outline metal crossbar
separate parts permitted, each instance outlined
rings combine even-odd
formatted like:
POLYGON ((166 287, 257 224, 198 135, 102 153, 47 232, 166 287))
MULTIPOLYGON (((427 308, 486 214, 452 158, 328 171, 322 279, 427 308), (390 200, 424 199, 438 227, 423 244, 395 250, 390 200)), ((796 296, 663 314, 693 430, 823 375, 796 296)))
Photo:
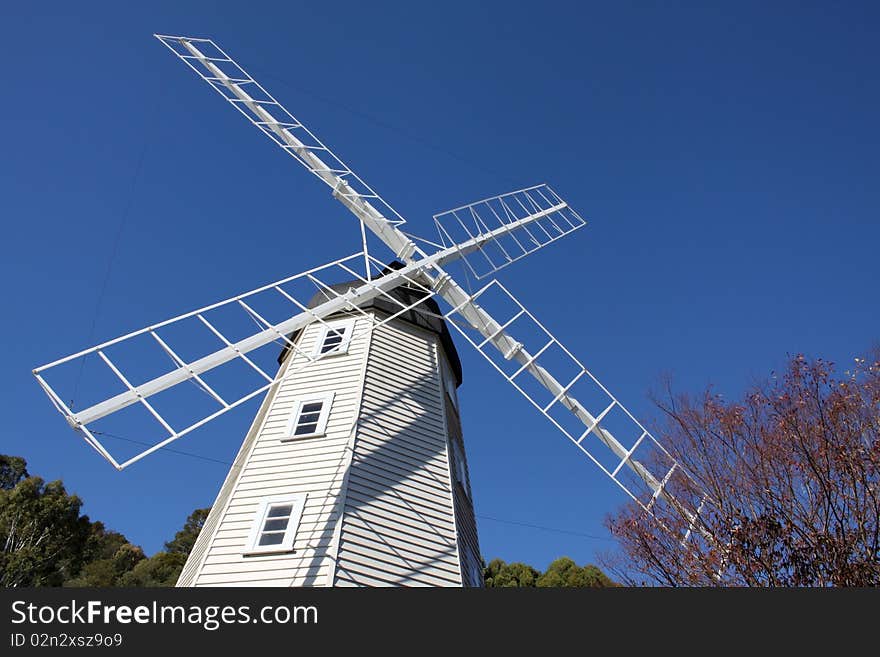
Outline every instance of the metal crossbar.
POLYGON ((361 221, 365 251, 102 344, 36 369, 34 374, 54 405, 100 454, 120 470, 265 391, 278 382, 255 362, 254 353, 280 339, 292 352, 286 374, 293 366, 306 367, 320 357, 304 351, 287 335, 334 314, 346 313, 370 316, 372 324, 387 322, 435 295, 443 298, 453 309, 443 316, 522 394, 631 497, 648 511, 659 498, 671 503, 690 520, 690 529, 702 530, 697 521, 703 504, 693 505, 670 492, 678 477, 689 476, 618 400, 497 281, 470 295, 442 269, 447 263, 461 258, 476 278, 485 277, 585 225, 585 221, 545 184, 486 199, 434 216, 443 248, 429 256, 399 228, 404 219, 215 43, 208 39, 156 35, 158 39, 262 132, 332 189, 332 194, 361 221), (143 406, 169 435, 139 454, 121 463, 113 458, 91 431, 89 424, 132 405, 143 406), (122 383, 125 390, 74 412, 46 379, 49 372, 95 353, 122 383), (221 407, 178 429, 147 400, 186 381, 194 383, 221 407), (105 352, 130 345, 142 336, 152 338, 175 367, 141 383, 126 374, 105 352), (188 360, 176 343, 157 334, 189 320, 204 328, 224 346, 200 358, 188 360), (206 375, 239 360, 261 378, 241 395, 227 396, 206 380, 206 375), (406 265, 401 270, 373 277, 370 268, 383 269, 366 251, 365 229, 369 229, 406 265), (235 309, 261 329, 235 341, 208 314, 235 309), (360 306, 376 297, 391 298, 402 308, 381 321, 360 306), (514 306, 514 311, 499 322, 484 307, 491 292, 514 306), (255 300, 264 293, 283 303, 287 309, 283 319, 272 318, 255 300), (402 284, 421 292, 412 304, 402 304, 389 292, 402 284), (357 284, 342 293, 331 286, 341 273, 353 277, 357 284), (298 297, 289 287, 295 283, 311 286, 309 294, 298 297), (327 300, 310 309, 306 301, 318 290, 327 300), (626 449, 627 424, 639 437, 626 449), (365 276, 357 274, 354 259, 365 259, 365 276), (604 409, 595 416, 589 409, 604 409), (662 479, 652 472, 664 472, 662 479))
POLYGON ((402 225, 406 220, 366 183, 234 60, 212 40, 168 35, 154 35, 166 46, 223 97, 257 128, 326 184, 336 190, 340 178, 344 180, 341 195, 351 200, 370 199, 380 205, 379 212, 391 224, 402 225), (314 157, 315 152, 321 152, 330 162, 329 166, 314 157))
POLYGON ((674 474, 691 477, 672 456, 593 374, 557 340, 500 282, 493 280, 475 293, 468 296, 443 316, 520 393, 632 499, 649 512, 658 498, 669 501, 693 523, 697 513, 688 500, 676 499, 667 488, 674 474), (480 324, 462 310, 478 306, 488 318, 493 306, 506 308, 506 315, 480 324), (553 371, 569 371, 568 384, 560 384, 553 371), (531 374, 531 387, 518 378, 524 372, 531 374), (526 335, 532 336, 535 349, 521 341, 526 335), (599 408, 592 412, 585 405, 588 399, 599 408), (635 438, 629 448, 622 441, 629 435, 635 438), (579 425, 585 430, 574 432, 574 425, 579 425), (623 470, 635 476, 622 477, 623 470), (510 358, 505 357, 511 350, 515 351, 510 358), (664 475, 654 475, 658 468, 664 475), (561 413, 553 413, 558 406, 561 413))
POLYGON ((551 189, 545 183, 479 201, 434 215, 434 220, 443 246, 449 246, 480 237, 486 238, 474 254, 463 254, 463 259, 469 270, 477 279, 481 279, 564 236, 586 225, 585 220, 551 189), (518 226, 518 221, 527 216, 534 218, 528 226, 518 226))
POLYGON ((291 333, 313 323, 327 326, 325 318, 342 313, 369 319, 371 329, 386 323, 413 309, 436 294, 410 271, 395 272, 391 277, 382 278, 383 263, 370 257, 370 264, 375 272, 368 278, 356 269, 364 254, 358 253, 128 334, 36 368, 34 373, 40 385, 71 426, 81 433, 88 443, 117 469, 123 469, 151 453, 264 392, 279 381, 280 374, 271 375, 254 354, 273 365, 278 343, 290 350, 294 364, 286 369, 284 376, 289 376, 323 357, 290 338, 291 333), (103 418, 133 405, 142 406, 166 434, 147 449, 124 461, 114 458, 96 436, 92 426, 103 418), (114 394, 98 391, 100 401, 84 408, 73 408, 73 404, 65 402, 59 387, 48 381, 66 368, 79 366, 81 359, 96 355, 122 385, 125 392, 114 394), (185 381, 192 381, 211 398, 214 408, 197 409, 200 413, 177 425, 148 400, 155 395, 176 390, 185 381), (206 380, 205 375, 215 376, 234 362, 243 362, 255 376, 245 389, 232 397, 223 394, 206 380), (144 380, 145 365, 153 365, 157 359, 145 348, 144 339, 160 353, 167 355, 171 364, 163 374, 144 380), (188 360, 182 356, 183 350, 207 344, 212 336, 223 347, 201 358, 188 360), (392 305, 393 312, 378 316, 358 306, 373 298, 383 298, 392 305), (227 325, 240 331, 246 323, 244 319, 256 322, 259 332, 237 340, 227 334, 227 325), (413 301, 406 303, 389 292, 402 284, 417 292, 413 301), (190 331, 200 326, 203 333, 191 336, 178 347, 173 336, 183 325, 190 331), (337 291, 332 284, 340 280, 352 280, 349 290, 337 291), (309 300, 319 293, 327 300, 310 309, 309 300), (269 348, 269 358, 260 350, 269 348))

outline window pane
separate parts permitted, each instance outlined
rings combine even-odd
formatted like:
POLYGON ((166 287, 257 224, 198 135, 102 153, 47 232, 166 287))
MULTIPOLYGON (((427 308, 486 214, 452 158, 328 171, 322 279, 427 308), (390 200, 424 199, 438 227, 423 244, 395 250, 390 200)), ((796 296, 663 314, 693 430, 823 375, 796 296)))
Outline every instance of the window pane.
POLYGON ((289 517, 285 518, 275 519, 268 519, 265 523, 263 530, 264 532, 273 531, 285 531, 289 522, 289 517))
POLYGON ((320 415, 320 412, 314 413, 302 413, 298 419, 298 424, 308 423, 312 423, 317 422, 320 415))
POLYGON ((301 413, 307 413, 320 412, 324 402, 312 402, 304 404, 301 410, 301 413))
POLYGON ((278 545, 283 542, 284 534, 283 532, 279 533, 270 533, 261 535, 258 543, 260 546, 271 545, 278 545))
POLYGON ((313 423, 311 424, 306 424, 297 426, 296 430, 294 431, 294 435, 299 435, 315 433, 317 429, 317 423, 313 423))
POLYGON ((328 329, 321 347, 321 353, 326 353, 338 348, 341 344, 344 338, 345 333, 345 329, 340 330, 336 329, 328 329))
POLYGON ((290 516, 293 506, 289 504, 287 505, 280 505, 272 506, 269 511, 267 515, 271 518, 276 517, 283 517, 290 516))

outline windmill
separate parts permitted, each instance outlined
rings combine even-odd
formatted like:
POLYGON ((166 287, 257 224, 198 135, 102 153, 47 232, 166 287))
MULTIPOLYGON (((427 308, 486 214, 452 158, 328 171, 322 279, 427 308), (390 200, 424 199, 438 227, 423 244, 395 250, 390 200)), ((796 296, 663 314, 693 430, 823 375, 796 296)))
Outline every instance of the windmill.
POLYGON ((658 501, 674 506, 686 520, 685 543, 699 520, 701 499, 679 499, 671 488, 683 469, 604 386, 493 275, 502 268, 586 225, 584 219, 545 183, 482 200, 434 216, 440 241, 423 240, 402 230, 406 220, 217 45, 209 39, 155 35, 166 46, 263 133, 331 189, 332 195, 359 220, 362 251, 103 343, 34 369, 37 381, 73 429, 119 471, 262 394, 263 401, 177 584, 182 585, 481 585, 480 556, 457 400, 462 370, 449 328, 475 349, 583 454, 649 513, 658 501), (52 380, 88 357, 99 362, 107 379, 92 387, 89 400, 75 407, 52 380), (119 459, 100 441, 110 420, 155 427, 156 437, 145 449, 119 459), (384 261, 373 256, 368 249, 368 233, 391 252, 384 261), (464 287, 446 269, 459 262, 469 278, 464 287), (471 274, 479 287, 469 288, 471 274))

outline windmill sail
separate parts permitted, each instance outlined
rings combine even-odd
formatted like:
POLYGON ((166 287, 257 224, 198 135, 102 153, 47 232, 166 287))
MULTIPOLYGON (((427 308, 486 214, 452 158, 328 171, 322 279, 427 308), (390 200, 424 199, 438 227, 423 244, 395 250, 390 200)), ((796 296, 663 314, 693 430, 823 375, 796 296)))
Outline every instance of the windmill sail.
POLYGON ((306 325, 340 312, 363 313, 359 305, 383 294, 400 306, 400 315, 432 296, 442 297, 452 309, 444 317, 593 462, 648 511, 659 499, 670 503, 695 525, 699 503, 676 495, 676 483, 688 475, 619 401, 496 280, 470 295, 442 268, 449 262, 464 258, 471 272, 480 279, 585 225, 585 221, 545 184, 477 202, 434 216, 443 245, 429 256, 399 229, 406 220, 217 45, 209 39, 156 35, 158 39, 270 139, 333 190, 333 195, 405 265, 391 273, 367 253, 351 256, 146 328, 37 368, 34 374, 57 408, 97 451, 120 470, 278 384, 263 354, 278 352, 273 343, 293 352, 299 368, 321 359, 321 355, 301 350, 292 336, 306 325), (126 460, 115 459, 103 445, 92 425, 128 409, 139 409, 160 426, 162 437, 126 460), (49 379, 51 375, 87 356, 97 360, 115 388, 76 406, 49 379), (210 407, 197 411, 195 406, 170 403, 168 412, 161 408, 164 396, 196 388, 210 407), (420 292, 408 306, 387 292, 403 284, 420 292), (237 375, 215 382, 220 372, 235 366, 252 376, 249 384, 237 375), (354 277, 358 284, 341 292, 332 284, 354 277), (355 259, 366 258, 368 271, 365 277, 356 273, 355 259), (493 298, 510 311, 491 314, 487 309, 493 298), (324 292, 326 299, 309 306, 315 291, 324 292), (144 342, 153 350, 149 357, 137 352, 144 342), (231 393, 222 387, 230 378, 238 384, 231 393), (192 411, 189 418, 174 417, 181 408, 192 411), (381 274, 372 278, 371 267, 381 274))
POLYGON ((290 375, 325 355, 301 350, 294 336, 297 331, 332 314, 347 313, 364 316, 358 305, 380 296, 392 303, 397 312, 380 322, 370 315, 373 324, 389 321, 434 295, 415 278, 412 268, 382 277, 383 263, 370 259, 375 275, 368 279, 356 271, 364 255, 358 253, 147 327, 36 368, 33 373, 52 402, 74 429, 118 470, 124 468, 259 395, 277 383, 276 373, 279 346, 294 353, 297 366, 288 368, 290 375), (136 423, 138 434, 147 440, 147 448, 125 460, 116 459, 101 441, 100 421, 134 408, 142 412, 136 423), (80 382, 75 372, 84 370, 84 358, 94 362, 90 385, 79 405, 68 401, 80 382), (404 283, 417 292, 411 304, 404 303, 387 292, 404 283), (338 290, 335 282, 354 279, 360 284, 347 290, 338 290), (205 394, 194 399, 185 395, 193 389, 190 384, 205 394), (322 303, 309 305, 317 297, 322 303))
POLYGON ((404 237, 396 227, 405 223, 405 219, 388 203, 356 174, 319 139, 212 40, 178 36, 154 35, 247 119, 284 151, 298 161, 309 171, 331 188, 334 196, 392 248, 398 258, 404 259, 413 253, 412 242, 404 237))
MULTIPOLYGON (((367 278, 356 271, 363 254, 355 254, 133 332, 34 369, 34 373, 47 395, 71 426, 114 467, 122 469, 270 389, 277 382, 272 361, 279 345, 294 352, 300 361, 287 372, 292 375, 322 355, 303 352, 289 336, 311 323, 340 312, 363 313, 359 306, 379 296, 391 301, 397 309, 387 322, 437 294, 455 295, 459 289, 443 270, 442 265, 482 249, 498 233, 490 231, 417 260, 394 272, 383 271, 385 264, 367 255, 373 273, 367 278), (91 425, 134 405, 146 413, 144 417, 161 434, 157 440, 149 431, 148 448, 122 461, 112 456, 91 425), (82 360, 92 357, 112 376, 92 388, 90 402, 74 407, 55 380, 64 380, 63 370, 82 369, 82 360), (182 384, 193 383, 207 396, 207 406, 178 399, 182 384), (405 304, 388 292, 403 284, 419 292, 411 303, 405 304), (336 282, 354 278, 359 284, 342 293, 333 286, 336 282), (317 292, 324 293, 324 302, 311 308, 307 305, 317 292), (165 410, 151 399, 161 395, 165 410), (223 378, 235 378, 231 391, 223 378), (190 410, 181 418, 180 407, 190 410)), ((502 229, 507 234, 514 234, 545 218, 547 212, 539 211, 513 221, 502 229)), ((560 199, 554 207, 564 209, 569 206, 560 199)))
POLYGON ((479 248, 462 255, 465 266, 479 280, 491 274, 586 225, 586 221, 545 183, 483 200, 434 215, 434 220, 443 246, 455 245, 476 238, 482 238, 479 248), (531 219, 525 224, 521 221, 526 218, 531 219))
POLYGON ((693 491, 699 487, 678 485, 690 476, 676 460, 597 378, 562 344, 496 279, 452 307, 443 317, 517 390, 585 455, 646 511, 650 512, 659 499, 668 503, 689 523, 687 535, 698 528, 699 510, 707 500, 703 493, 694 498, 693 491))

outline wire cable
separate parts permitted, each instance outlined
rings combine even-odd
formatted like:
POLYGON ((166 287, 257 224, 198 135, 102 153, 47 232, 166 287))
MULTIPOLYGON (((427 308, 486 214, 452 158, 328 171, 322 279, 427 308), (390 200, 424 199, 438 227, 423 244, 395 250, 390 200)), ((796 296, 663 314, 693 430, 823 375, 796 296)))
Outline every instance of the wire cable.
POLYGON ((461 156, 461 154, 433 143, 414 133, 399 128, 380 119, 373 115, 321 96, 292 83, 285 79, 264 70, 256 70, 257 75, 262 78, 271 79, 292 90, 325 104, 351 114, 389 131, 397 134, 425 147, 450 157, 507 183, 517 185, 513 178, 461 156))
MULTIPOLYGON (((154 96, 155 102, 147 117, 143 132, 144 140, 138 156, 125 203, 119 219, 118 226, 112 242, 105 272, 99 289, 88 335, 87 343, 91 344, 94 338, 98 319, 112 274, 124 231, 134 204, 134 200, 141 177, 147 152, 155 134, 158 112, 161 102, 163 86, 161 76, 154 96)), ((80 358, 80 366, 74 385, 70 403, 71 408, 73 407, 83 375, 85 363, 90 353, 80 358)))
MULTIPOLYGON (((566 529, 533 524, 518 521, 502 519, 482 514, 474 514, 477 518, 503 524, 522 527, 541 531, 564 534, 595 540, 612 541, 615 539, 603 537, 566 529)), ((171 448, 166 446, 158 450, 178 455, 223 465, 233 468, 241 467, 227 461, 171 448)), ((149 443, 106 432, 92 431, 96 434, 144 446, 153 446, 149 443)))

